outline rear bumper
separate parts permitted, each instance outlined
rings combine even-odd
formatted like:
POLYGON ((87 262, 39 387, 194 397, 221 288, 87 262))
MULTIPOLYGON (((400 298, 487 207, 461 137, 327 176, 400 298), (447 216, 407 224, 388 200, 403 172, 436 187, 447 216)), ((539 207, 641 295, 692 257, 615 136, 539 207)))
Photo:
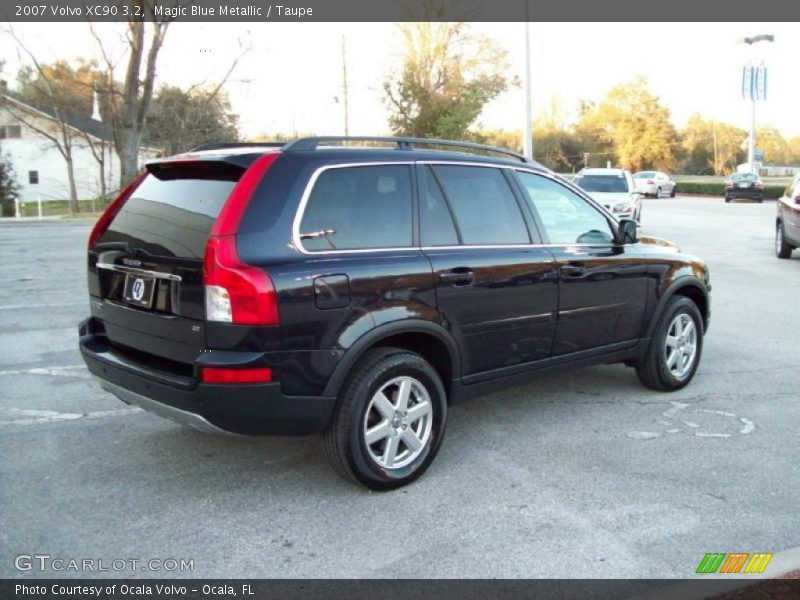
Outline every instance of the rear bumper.
MULTIPOLYGON (((186 425, 208 432, 253 435, 304 435, 322 432, 331 420, 336 398, 312 396, 289 396, 284 394, 279 383, 236 385, 220 385, 199 383, 196 379, 174 376, 143 367, 117 352, 103 336, 90 333, 83 323, 79 344, 82 356, 89 370, 100 382, 101 386, 125 402, 186 425)), ((227 366, 236 366, 228 360, 227 366)))
POLYGON ((725 193, 725 197, 730 199, 733 198, 738 198, 759 199, 763 198, 763 190, 755 188, 733 188, 731 189, 726 189, 725 193))

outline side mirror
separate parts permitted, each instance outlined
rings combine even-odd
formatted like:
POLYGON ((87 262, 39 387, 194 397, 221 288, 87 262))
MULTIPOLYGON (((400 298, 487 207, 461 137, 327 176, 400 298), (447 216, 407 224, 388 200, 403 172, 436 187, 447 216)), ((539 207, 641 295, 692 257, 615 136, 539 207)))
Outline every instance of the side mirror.
POLYGON ((637 222, 633 220, 624 218, 619 220, 617 231, 616 241, 620 244, 632 244, 638 242, 637 222))

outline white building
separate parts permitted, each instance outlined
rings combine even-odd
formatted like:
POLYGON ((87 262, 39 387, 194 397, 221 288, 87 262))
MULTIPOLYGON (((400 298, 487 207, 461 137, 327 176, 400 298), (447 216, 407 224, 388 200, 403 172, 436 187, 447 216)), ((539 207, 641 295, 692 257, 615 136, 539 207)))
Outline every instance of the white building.
MULTIPOLYGON (((47 135, 61 139, 59 122, 48 107, 35 106, 5 94, 0 102, 0 150, 11 161, 20 191, 20 202, 69 199, 69 184, 67 163, 55 144, 47 135)), ((71 144, 77 195, 79 199, 99 198, 101 177, 105 179, 107 193, 115 193, 119 188, 119 161, 113 149, 111 125, 100 121, 99 112, 95 109, 93 118, 75 117, 69 119, 68 131, 71 144), (94 155, 103 156, 104 163, 102 177, 100 162, 94 155)), ((141 148, 139 164, 157 156, 158 150, 141 148)))

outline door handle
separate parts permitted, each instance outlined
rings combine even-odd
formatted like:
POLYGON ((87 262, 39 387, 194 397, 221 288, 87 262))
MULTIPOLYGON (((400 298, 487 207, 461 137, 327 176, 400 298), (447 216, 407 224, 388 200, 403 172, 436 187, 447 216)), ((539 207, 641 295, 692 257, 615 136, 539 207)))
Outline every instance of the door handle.
POLYGON ((583 265, 573 264, 566 265, 561 265, 560 270, 562 275, 568 277, 582 277, 585 273, 585 268, 583 265))
POLYGON ((463 271, 454 270, 441 273, 439 277, 442 282, 450 284, 454 286, 465 285, 471 285, 475 279, 475 274, 471 271, 463 271))

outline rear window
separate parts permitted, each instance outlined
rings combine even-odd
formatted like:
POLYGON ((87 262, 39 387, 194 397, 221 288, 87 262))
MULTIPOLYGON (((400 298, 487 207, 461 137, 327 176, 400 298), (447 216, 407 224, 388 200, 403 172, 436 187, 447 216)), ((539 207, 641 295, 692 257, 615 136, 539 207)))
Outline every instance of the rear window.
POLYGON ((633 177, 637 179, 643 179, 652 178, 656 176, 656 172, 638 172, 640 173, 636 173, 633 177))
POLYGON ((184 178, 180 173, 166 173, 159 175, 162 179, 152 174, 148 175, 125 203, 110 225, 109 229, 102 238, 101 242, 126 241, 154 255, 188 258, 203 258, 208 237, 216 219, 235 184, 239 174, 234 172, 201 174, 195 171, 184 178))
POLYGON ((730 177, 734 181, 751 181, 749 182, 756 181, 759 177, 753 173, 735 173, 730 177))
POLYGON ((412 246, 413 225, 411 174, 409 165, 378 165, 332 168, 323 171, 317 179, 310 195, 301 221, 299 234, 304 248, 309 251, 388 248, 412 246))
POLYGON ((629 191, 627 182, 623 174, 617 175, 584 175, 578 176, 572 181, 587 192, 606 193, 625 193, 629 191))

